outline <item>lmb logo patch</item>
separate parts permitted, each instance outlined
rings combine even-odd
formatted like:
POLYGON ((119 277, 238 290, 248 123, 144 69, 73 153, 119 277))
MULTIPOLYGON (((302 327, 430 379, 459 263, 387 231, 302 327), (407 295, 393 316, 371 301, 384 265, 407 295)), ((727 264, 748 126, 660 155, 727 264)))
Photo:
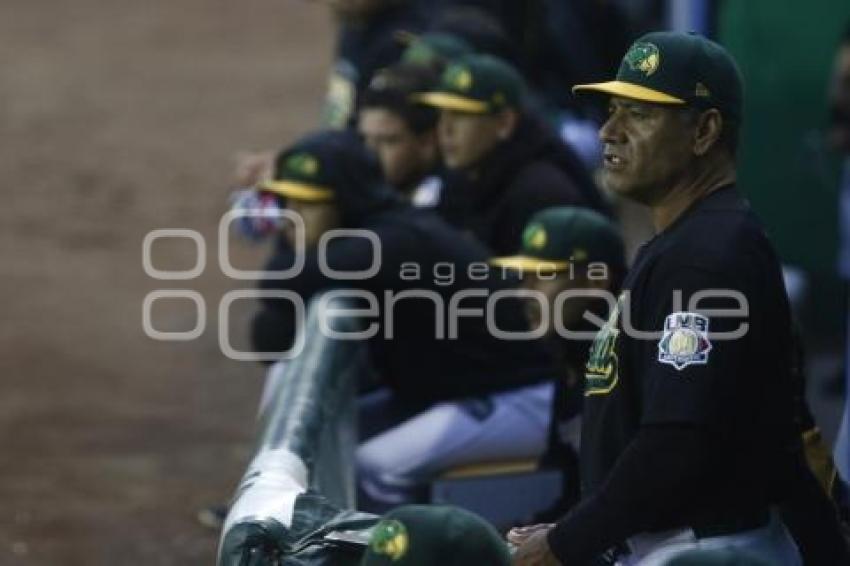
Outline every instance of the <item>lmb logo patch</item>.
POLYGON ((658 344, 658 362, 674 366, 677 370, 681 370, 690 365, 702 365, 707 363, 709 353, 712 347, 708 337, 709 322, 706 317, 696 313, 684 312, 676 312, 667 316, 664 323, 663 335, 658 344))

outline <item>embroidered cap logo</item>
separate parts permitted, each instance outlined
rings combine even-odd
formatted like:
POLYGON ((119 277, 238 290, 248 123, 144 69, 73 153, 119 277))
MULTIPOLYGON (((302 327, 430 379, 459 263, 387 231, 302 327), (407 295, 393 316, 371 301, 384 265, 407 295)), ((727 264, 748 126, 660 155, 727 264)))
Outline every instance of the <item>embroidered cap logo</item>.
POLYGON ((535 223, 527 227, 523 234, 523 240, 525 247, 536 250, 542 250, 546 245, 548 240, 546 231, 542 224, 535 223))
POLYGON ((634 44, 625 56, 625 61, 632 70, 644 73, 647 77, 653 74, 658 68, 660 64, 660 53, 658 47, 652 43, 644 42, 639 42, 634 44))
POLYGON ((468 91, 472 86, 473 80, 471 72, 466 68, 459 65, 455 65, 447 70, 446 81, 453 88, 463 92, 468 91))
POLYGON ((318 173, 319 169, 319 161, 313 156, 306 153, 298 153, 288 158, 286 165, 289 170, 301 176, 312 177, 318 173))
POLYGON ((407 531, 404 525, 400 522, 396 520, 383 520, 376 526, 370 542, 370 547, 373 552, 379 555, 384 555, 390 557, 394 562, 400 559, 408 552, 409 542, 407 531))

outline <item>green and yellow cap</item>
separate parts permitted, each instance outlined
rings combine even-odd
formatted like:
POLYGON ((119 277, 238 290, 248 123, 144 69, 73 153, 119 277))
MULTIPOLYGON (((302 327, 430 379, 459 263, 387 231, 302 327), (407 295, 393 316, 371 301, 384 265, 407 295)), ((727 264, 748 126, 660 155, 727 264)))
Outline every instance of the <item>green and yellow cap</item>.
POLYGON ((572 89, 574 93, 585 91, 594 91, 652 103, 694 106, 698 108, 716 108, 726 117, 740 120, 743 101, 743 82, 741 74, 733 58, 724 47, 698 34, 665 31, 649 33, 641 37, 629 48, 622 61, 615 80, 601 83, 577 85, 572 89))
POLYGON ((495 113, 507 108, 520 108, 525 85, 521 75, 509 64, 493 56, 476 54, 462 57, 449 64, 443 73, 437 91, 421 93, 414 96, 414 101, 439 108, 479 114, 495 113))
POLYGON ((333 180, 330 176, 331 168, 329 161, 328 149, 311 137, 307 137, 292 147, 278 154, 276 159, 273 180, 261 183, 258 188, 277 194, 289 199, 312 202, 329 202, 334 200, 333 180))
POLYGON ((493 527, 476 515, 457 507, 433 505, 407 505, 395 509, 386 514, 374 528, 369 546, 362 559, 361 566, 467 566, 473 564, 485 564, 489 566, 510 566, 510 557, 506 544, 493 527))
POLYGON ((466 41, 459 37, 449 33, 431 32, 420 35, 411 35, 406 39, 407 46, 401 57, 401 61, 407 63, 430 65, 435 62, 447 62, 472 53, 473 49, 466 41))
POLYGON ((535 214, 525 228, 522 238, 522 247, 519 255, 491 259, 491 265, 513 269, 523 272, 527 271, 544 272, 558 272, 567 270, 571 263, 584 264, 591 262, 604 262, 611 266, 625 266, 623 240, 617 227, 603 215, 585 208, 571 207, 552 207, 535 214))

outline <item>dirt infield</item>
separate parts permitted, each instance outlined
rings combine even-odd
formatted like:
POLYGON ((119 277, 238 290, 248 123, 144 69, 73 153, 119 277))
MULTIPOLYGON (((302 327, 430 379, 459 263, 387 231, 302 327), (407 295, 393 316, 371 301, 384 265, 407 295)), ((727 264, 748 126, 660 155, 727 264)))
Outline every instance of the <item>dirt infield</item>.
MULTIPOLYGON (((316 123, 332 44, 332 26, 324 5, 298 0, 260 0, 244 3, 221 0, 127 3, 87 0, 64 2, 0 0, 2 80, 0 84, 0 129, 4 142, 0 157, 6 203, 0 210, 3 323, 0 338, 0 446, 0 565, 212 564, 217 537, 194 523, 195 509, 229 495, 249 456, 261 370, 253 365, 229 361, 218 351, 216 330, 218 301, 225 291, 247 285, 226 279, 217 265, 215 240, 218 221, 225 207, 234 150, 278 146, 316 123), (208 316, 206 331, 195 342, 171 343, 150 341, 142 331, 142 301, 147 293, 158 288, 193 289, 204 295, 208 316), (187 228, 199 231, 208 242, 206 271, 193 281, 156 281, 144 275, 141 258, 143 236, 156 228, 187 228)), ((188 302, 156 304, 153 324, 163 330, 189 330, 196 319, 188 302)), ((187 270, 194 262, 192 245, 170 239, 154 246, 156 267, 187 270)), ((238 248, 233 262, 246 266, 259 261, 263 251, 238 248)))

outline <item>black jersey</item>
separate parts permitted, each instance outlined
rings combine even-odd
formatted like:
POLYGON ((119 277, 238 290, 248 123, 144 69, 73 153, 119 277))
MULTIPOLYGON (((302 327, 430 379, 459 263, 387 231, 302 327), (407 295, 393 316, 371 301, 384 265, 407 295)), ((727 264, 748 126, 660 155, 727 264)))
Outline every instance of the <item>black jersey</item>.
POLYGON ((585 401, 581 455, 583 494, 591 494, 600 488, 638 431, 647 427, 685 427, 697 429, 706 436, 706 463, 691 501, 657 501, 658 508, 645 510, 658 518, 652 526, 661 529, 700 524, 762 508, 776 501, 796 442, 792 424, 790 362, 792 337, 790 315, 779 262, 757 218, 735 187, 723 188, 702 199, 641 248, 611 317, 594 342, 586 370, 585 401))
MULTIPOLYGON (((372 364, 396 394, 416 402, 430 402, 483 395, 534 384, 553 376, 551 360, 541 341, 503 340, 490 331, 489 320, 503 332, 519 333, 529 330, 520 301, 516 296, 492 302, 493 316, 485 315, 490 295, 514 288, 516 281, 493 274, 485 279, 469 274, 472 263, 485 267, 489 254, 484 246, 466 238, 431 211, 401 206, 369 214, 357 227, 371 233, 380 244, 380 255, 376 255, 374 244, 361 237, 336 238, 328 244, 323 259, 332 269, 343 272, 367 271, 373 264, 377 269, 373 275, 356 280, 329 278, 315 249, 305 252, 303 266, 298 275, 287 280, 265 279, 259 282, 262 289, 293 291, 307 302, 315 294, 335 287, 367 293, 375 298, 374 336, 369 340, 372 364), (460 309, 478 310, 482 315, 462 315, 460 309)), ((257 352, 285 351, 292 346, 297 328, 297 319, 289 301, 266 299, 253 324, 253 339, 257 352)), ((269 273, 290 268, 295 262, 295 252, 283 242, 265 267, 269 273)))

